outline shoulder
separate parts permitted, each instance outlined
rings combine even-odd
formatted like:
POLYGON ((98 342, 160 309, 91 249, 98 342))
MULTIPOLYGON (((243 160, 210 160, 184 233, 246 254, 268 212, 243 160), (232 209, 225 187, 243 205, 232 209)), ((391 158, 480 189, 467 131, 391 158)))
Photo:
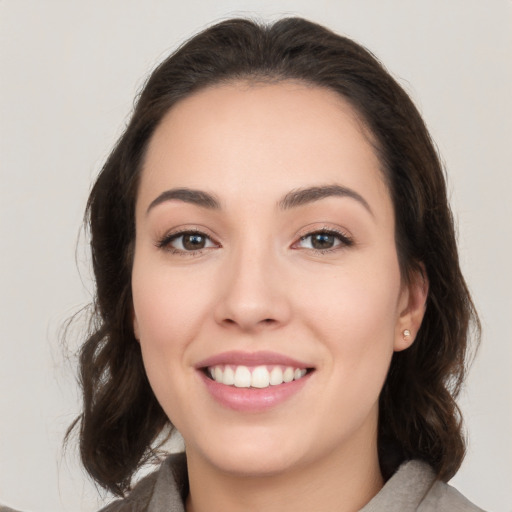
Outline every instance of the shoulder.
POLYGON ((148 510, 149 503, 153 494, 155 485, 158 477, 159 471, 157 470, 139 481, 130 493, 129 495, 124 498, 116 500, 100 510, 99 512, 140 512, 148 510))
POLYGON ((395 474, 388 481, 379 493, 363 508, 360 512, 379 512, 391 510, 399 510, 403 512, 484 512, 474 505, 455 489, 449 485, 436 479, 436 475, 429 465, 419 460, 413 460, 402 464, 395 474))
POLYGON ((418 509, 422 512, 439 511, 462 512, 483 512, 483 510, 472 503, 453 487, 441 481, 436 481, 432 486, 422 502, 422 506, 418 509))
POLYGON ((171 512, 184 512, 183 500, 187 493, 186 459, 184 453, 170 455, 162 464, 159 469, 140 480, 126 498, 114 501, 98 512, 157 512, 164 510, 171 512))

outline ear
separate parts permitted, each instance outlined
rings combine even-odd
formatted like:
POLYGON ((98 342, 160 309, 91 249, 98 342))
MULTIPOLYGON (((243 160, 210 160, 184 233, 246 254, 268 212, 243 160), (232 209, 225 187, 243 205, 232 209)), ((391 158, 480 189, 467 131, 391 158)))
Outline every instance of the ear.
POLYGON ((394 351, 400 351, 405 350, 413 344, 422 322, 425 313, 429 287, 428 278, 423 264, 421 264, 421 268, 413 273, 410 277, 409 282, 403 285, 399 301, 399 315, 396 322, 394 351))

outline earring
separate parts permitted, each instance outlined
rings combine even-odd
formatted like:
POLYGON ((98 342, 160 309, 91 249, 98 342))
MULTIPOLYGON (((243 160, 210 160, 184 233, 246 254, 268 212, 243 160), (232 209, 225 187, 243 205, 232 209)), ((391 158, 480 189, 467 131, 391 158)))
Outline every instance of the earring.
POLYGON ((402 334, 403 334, 404 339, 408 338, 409 336, 410 338, 411 333, 409 329, 405 329, 402 334))

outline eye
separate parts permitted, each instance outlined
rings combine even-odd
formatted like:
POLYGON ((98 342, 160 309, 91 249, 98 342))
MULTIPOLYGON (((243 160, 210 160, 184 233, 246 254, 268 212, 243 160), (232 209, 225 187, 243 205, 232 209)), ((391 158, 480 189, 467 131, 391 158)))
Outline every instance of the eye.
POLYGON ((304 249, 311 249, 317 251, 325 251, 334 250, 339 247, 340 248, 346 246, 351 246, 353 243, 352 239, 346 235, 342 233, 330 230, 320 230, 301 237, 294 247, 304 249))
POLYGON ((219 246, 212 239, 202 232, 196 231, 185 231, 166 235, 163 239, 158 242, 157 246, 160 248, 165 248, 173 252, 182 253, 199 251, 219 246))

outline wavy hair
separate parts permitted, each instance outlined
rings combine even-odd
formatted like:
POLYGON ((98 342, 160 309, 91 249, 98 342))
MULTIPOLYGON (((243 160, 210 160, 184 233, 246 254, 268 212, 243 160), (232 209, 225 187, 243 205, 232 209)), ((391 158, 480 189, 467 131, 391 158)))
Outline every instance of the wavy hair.
POLYGON ((155 441, 171 424, 154 396, 145 373, 139 344, 135 339, 132 326, 131 274, 135 231, 134 210, 140 171, 148 143, 164 115, 180 100, 207 86, 243 80, 277 82, 291 79, 336 91, 354 107, 371 135, 392 198, 396 221, 396 246, 403 280, 411 278, 414 272, 425 272, 430 284, 425 317, 412 347, 394 354, 380 398, 378 443, 381 468, 387 478, 402 461, 414 458, 428 462, 441 480, 448 480, 458 469, 466 452, 460 414, 455 401, 464 378, 471 324, 479 335, 479 321, 459 266, 454 224, 448 203, 444 174, 437 152, 421 117, 410 98, 373 55, 357 43, 301 18, 288 18, 267 26, 245 19, 233 19, 214 25, 189 40, 153 71, 138 98, 130 121, 93 185, 87 205, 86 221, 90 230, 92 258, 96 287, 92 327, 80 351, 80 381, 83 392, 83 411, 68 431, 79 429, 81 459, 87 471, 101 486, 119 496, 128 491, 135 471, 155 454, 155 441))

